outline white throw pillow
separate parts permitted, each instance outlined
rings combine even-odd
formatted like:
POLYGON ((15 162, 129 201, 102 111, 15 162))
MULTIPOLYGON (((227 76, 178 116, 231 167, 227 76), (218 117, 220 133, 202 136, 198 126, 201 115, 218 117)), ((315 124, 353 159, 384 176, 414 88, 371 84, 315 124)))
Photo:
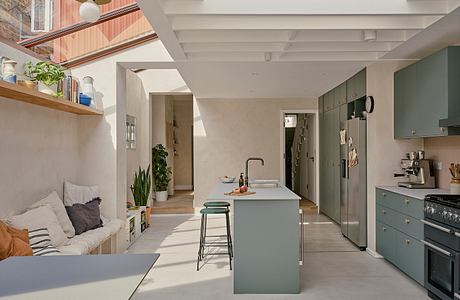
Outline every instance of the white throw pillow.
POLYGON ((59 222, 63 230, 68 238, 72 238, 75 234, 75 230, 69 218, 65 208, 63 202, 55 191, 54 191, 45 198, 37 202, 30 206, 28 210, 42 206, 47 205, 51 207, 53 211, 56 215, 59 222))
POLYGON ((8 219, 8 224, 15 228, 20 229, 28 229, 29 231, 44 228, 48 230, 50 236, 51 242, 53 246, 57 247, 64 244, 68 241, 67 237, 62 228, 58 220, 56 215, 52 209, 49 205, 44 205, 30 210, 20 215, 13 216, 8 219))
POLYGON ((79 186, 66 181, 64 184, 64 202, 65 206, 71 206, 75 204, 85 204, 95 198, 99 197, 99 190, 98 186, 79 186))

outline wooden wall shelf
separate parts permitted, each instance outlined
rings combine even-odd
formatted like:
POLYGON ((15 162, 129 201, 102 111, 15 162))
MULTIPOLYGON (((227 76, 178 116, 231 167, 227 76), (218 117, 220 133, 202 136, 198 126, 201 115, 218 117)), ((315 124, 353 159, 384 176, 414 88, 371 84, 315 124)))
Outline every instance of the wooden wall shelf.
POLYGON ((13 100, 25 102, 58 110, 76 114, 81 115, 103 115, 103 111, 91 108, 87 106, 71 102, 67 100, 62 100, 56 97, 51 96, 28 88, 13 84, 0 80, 0 96, 13 100))

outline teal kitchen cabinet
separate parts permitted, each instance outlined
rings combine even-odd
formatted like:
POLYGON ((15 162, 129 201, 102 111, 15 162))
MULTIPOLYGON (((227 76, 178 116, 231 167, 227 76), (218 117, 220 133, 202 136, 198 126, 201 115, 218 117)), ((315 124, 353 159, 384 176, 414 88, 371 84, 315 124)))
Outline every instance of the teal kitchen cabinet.
POLYGON ((436 53, 421 60, 414 64, 395 73, 394 80, 394 137, 398 139, 444 136, 460 134, 460 129, 457 127, 440 127, 439 120, 455 117, 460 117, 460 88, 459 84, 460 76, 460 47, 448 47, 436 53))
POLYGON ((326 112, 332 110, 334 107, 334 91, 332 90, 328 92, 324 95, 324 111, 326 112))
POLYGON ((376 189, 376 242, 377 252, 382 256, 420 284, 424 285, 424 247, 421 241, 424 235, 424 230, 423 223, 420 221, 423 217, 423 201, 381 189, 376 189))
POLYGON ((345 82, 341 84, 334 89, 334 102, 337 108, 338 107, 347 103, 347 91, 346 82, 345 82))
POLYGON ((319 114, 322 114, 324 111, 324 97, 322 96, 320 96, 318 100, 318 110, 319 114))
POLYGON ((366 69, 363 69, 363 70, 356 74, 348 80, 346 82, 346 94, 347 102, 350 102, 363 97, 366 96, 366 69))

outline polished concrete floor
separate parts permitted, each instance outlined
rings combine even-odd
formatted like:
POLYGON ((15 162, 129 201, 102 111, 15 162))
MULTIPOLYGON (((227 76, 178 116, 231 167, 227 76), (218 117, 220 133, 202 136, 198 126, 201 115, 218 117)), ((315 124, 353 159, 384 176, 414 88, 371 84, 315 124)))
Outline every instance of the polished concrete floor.
MULTIPOLYGON (((342 238, 337 234, 338 226, 333 223, 329 224, 327 217, 308 214, 305 221, 306 246, 305 265, 301 267, 301 295, 232 295, 232 274, 228 267, 228 258, 224 256, 209 256, 199 272, 196 271, 196 260, 199 232, 199 215, 153 215, 151 226, 139 240, 129 248, 128 253, 160 253, 161 255, 157 263, 149 273, 132 299, 295 299, 330 300, 334 299, 357 300, 365 299, 380 300, 420 300, 427 299, 425 290, 390 264, 382 259, 376 259, 364 252, 359 252, 344 240, 334 242, 334 238, 342 238)), ((209 220, 210 234, 220 234, 225 230, 223 218, 215 217, 209 220)))

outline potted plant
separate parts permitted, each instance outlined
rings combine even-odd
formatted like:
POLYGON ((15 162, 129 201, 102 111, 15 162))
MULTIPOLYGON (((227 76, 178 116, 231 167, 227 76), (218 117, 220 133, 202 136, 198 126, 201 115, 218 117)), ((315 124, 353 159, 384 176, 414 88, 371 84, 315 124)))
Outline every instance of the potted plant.
POLYGON ((59 96, 57 90, 57 86, 58 82, 64 79, 65 75, 63 67, 47 62, 42 61, 35 64, 29 62, 24 65, 25 75, 29 77, 33 81, 38 83, 38 90, 44 93, 55 96, 59 96))
POLYGON ((171 172, 167 165, 167 159, 168 153, 166 149, 162 144, 157 144, 152 150, 152 172, 154 180, 155 194, 156 201, 161 202, 168 200, 168 184, 170 180, 170 176, 171 172))
POLYGON ((134 181, 130 188, 132 192, 134 200, 136 206, 144 207, 146 211, 147 218, 146 219, 147 225, 149 225, 150 207, 149 202, 149 198, 151 186, 150 165, 149 165, 146 171, 140 167, 139 168, 138 172, 135 172, 134 181))

